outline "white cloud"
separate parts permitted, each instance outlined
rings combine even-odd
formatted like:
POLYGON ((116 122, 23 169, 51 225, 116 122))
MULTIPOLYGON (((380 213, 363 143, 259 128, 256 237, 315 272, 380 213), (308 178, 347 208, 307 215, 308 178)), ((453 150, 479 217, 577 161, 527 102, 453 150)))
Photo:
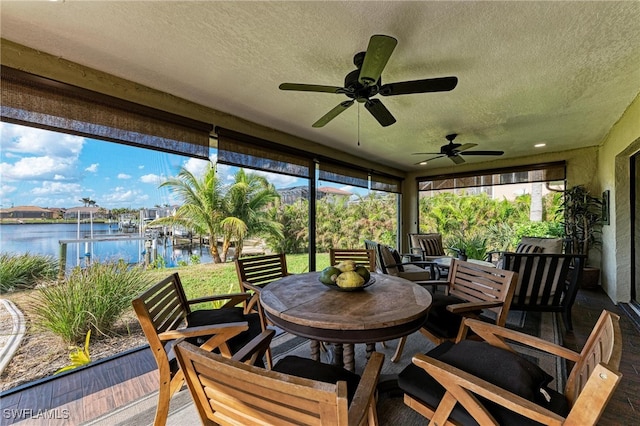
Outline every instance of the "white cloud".
POLYGON ((183 167, 193 174, 195 177, 199 178, 203 176, 207 168, 210 163, 209 161, 194 158, 190 158, 184 163, 183 167))
POLYGON ((42 186, 33 188, 30 192, 35 195, 64 194, 70 193, 73 194, 75 193, 80 194, 84 191, 81 185, 76 183, 51 182, 46 181, 42 182, 42 186))
POLYGON ((65 172, 69 173, 73 171, 73 166, 76 160, 75 158, 60 158, 44 156, 42 157, 29 157, 23 158, 12 164, 4 162, 0 164, 0 174, 6 179, 12 180, 47 179, 53 179, 55 176, 65 172))
POLYGON ((150 184, 157 184, 159 185, 164 179, 163 177, 155 174, 148 174, 140 177, 139 180, 140 182, 150 184))
POLYGON ((0 131, 2 135, 2 145, 3 155, 8 159, 17 159, 17 161, 0 163, 0 172, 5 180, 54 180, 56 175, 72 176, 77 173, 75 169, 77 161, 83 146, 85 139, 81 137, 63 134, 25 126, 14 125, 7 123, 0 123, 0 131))
POLYGON ((123 173, 119 173, 117 176, 118 179, 122 179, 124 180, 129 179, 133 176, 123 173))
POLYGON ((140 165, 139 164, 138 169, 144 169, 145 166, 144 165, 140 165))
POLYGON ((89 167, 85 168, 85 172, 86 171, 94 173, 98 171, 97 170, 99 165, 99 163, 93 163, 95 164, 91 164, 89 167))
POLYGON ((252 172, 263 176, 272 184, 277 188, 282 188, 291 186, 297 183, 298 179, 297 177, 281 174, 259 171, 247 171, 252 172))
POLYGON ((64 175, 55 174, 53 178, 54 181, 62 181, 67 180, 64 175))
POLYGON ((130 189, 122 187, 117 187, 102 196, 105 197, 100 204, 108 208, 115 207, 129 206, 132 208, 136 208, 143 207, 145 203, 149 198, 148 195, 137 189, 130 189))
POLYGON ((0 123, 0 131, 2 134, 2 143, 4 152, 63 158, 67 157, 77 158, 81 151, 86 138, 44 130, 32 127, 22 126, 5 123, 0 123))
POLYGON ((0 185, 0 197, 4 197, 11 193, 15 192, 17 189, 17 187, 9 185, 0 185))

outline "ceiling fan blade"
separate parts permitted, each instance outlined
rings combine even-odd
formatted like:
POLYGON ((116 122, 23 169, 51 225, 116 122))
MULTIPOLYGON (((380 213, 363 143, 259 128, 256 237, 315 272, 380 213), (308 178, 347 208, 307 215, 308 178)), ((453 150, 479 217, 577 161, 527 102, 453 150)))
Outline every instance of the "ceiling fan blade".
POLYGON ((283 83, 279 85, 279 90, 296 91, 316 92, 335 93, 343 93, 344 88, 333 86, 316 85, 310 84, 287 83, 283 83))
POLYGON ((384 127, 394 124, 396 120, 393 116, 388 110, 382 103, 379 99, 370 99, 365 104, 366 109, 373 115, 380 124, 384 127))
POLYGON ((438 92, 453 90, 456 86, 458 81, 457 77, 451 76, 453 77, 447 77, 409 81, 385 84, 380 89, 379 93, 384 96, 391 96, 417 93, 438 92))
POLYGON ((476 146, 478 145, 473 143, 472 143, 469 143, 461 145, 454 150, 458 152, 459 152, 467 150, 476 146))
POLYGON ((373 35, 370 39, 369 44, 364 59, 359 76, 359 81, 363 86, 368 86, 376 84, 380 78, 381 74, 397 44, 397 40, 392 37, 384 35, 373 35))
POLYGON ((322 127, 332 120, 337 116, 348 108, 353 105, 354 101, 353 100, 349 101, 345 101, 341 103, 331 110, 326 114, 314 123, 312 126, 317 128, 322 127))
POLYGON ((461 157, 457 155, 451 155, 453 156, 449 156, 449 157, 454 163, 459 164, 465 163, 465 160, 461 157))
POLYGON ((423 165, 429 162, 440 158, 445 157, 445 155, 438 155, 438 156, 430 158, 414 164, 415 165, 423 165))
POLYGON ((470 151, 462 153, 462 155, 479 155, 477 156, 487 155, 491 156, 491 155, 495 156, 499 156, 504 154, 504 151, 470 151))

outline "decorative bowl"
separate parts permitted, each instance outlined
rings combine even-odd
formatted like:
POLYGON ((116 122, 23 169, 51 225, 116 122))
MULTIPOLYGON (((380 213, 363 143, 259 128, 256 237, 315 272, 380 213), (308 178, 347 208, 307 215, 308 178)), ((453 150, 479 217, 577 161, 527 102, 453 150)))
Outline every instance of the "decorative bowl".
POLYGON ((337 291, 348 292, 360 291, 374 284, 376 280, 374 279, 376 278, 371 277, 368 281, 361 286, 359 287, 339 287, 338 285, 334 284, 328 284, 320 282, 326 286, 337 291))

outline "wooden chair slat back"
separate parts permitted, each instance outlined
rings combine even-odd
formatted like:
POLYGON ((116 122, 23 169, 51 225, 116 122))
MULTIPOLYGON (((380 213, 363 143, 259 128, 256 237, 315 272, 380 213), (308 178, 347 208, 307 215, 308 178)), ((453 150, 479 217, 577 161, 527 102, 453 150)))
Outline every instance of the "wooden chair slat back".
POLYGON ((371 249, 342 249, 330 248, 330 265, 334 266, 342 261, 349 260, 353 260, 358 265, 365 266, 370 271, 375 272, 376 268, 376 260, 375 251, 371 249))
POLYGON ((258 287, 262 287, 271 282, 288 275, 285 253, 280 254, 246 257, 235 260, 236 269, 241 291, 246 291, 241 282, 248 282, 258 287))
POLYGON ((346 383, 330 384, 296 377, 248 365, 207 352, 185 342, 178 345, 176 351, 179 362, 199 413, 203 420, 207 419, 219 424, 254 424, 303 425, 346 424, 345 420, 348 415, 346 383))
POLYGON ((135 311, 141 324, 143 330, 154 353, 161 349, 164 353, 163 344, 158 337, 158 334, 168 330, 174 329, 185 320, 190 311, 178 274, 174 273, 156 284, 145 291, 132 302, 135 311))
POLYGON ((580 394, 593 372, 600 363, 603 363, 613 370, 618 370, 620 362, 622 350, 622 337, 619 322, 619 316, 607 311, 603 311, 587 340, 580 354, 580 360, 576 362, 568 377, 565 389, 565 395, 572 404, 580 394))
POLYGON ((517 277, 515 272, 477 264, 456 259, 452 259, 449 276, 449 294, 471 302, 502 302, 501 306, 489 309, 496 313, 498 319, 496 323, 499 325, 504 325, 508 313, 515 288, 517 277))
POLYGON ((581 273, 584 260, 582 255, 546 253, 515 253, 505 252, 503 256, 505 269, 518 272, 519 279, 516 288, 513 302, 514 306, 525 306, 532 309, 539 307, 561 307, 567 302, 565 298, 571 297, 573 285, 570 274, 574 269, 577 273, 581 273))

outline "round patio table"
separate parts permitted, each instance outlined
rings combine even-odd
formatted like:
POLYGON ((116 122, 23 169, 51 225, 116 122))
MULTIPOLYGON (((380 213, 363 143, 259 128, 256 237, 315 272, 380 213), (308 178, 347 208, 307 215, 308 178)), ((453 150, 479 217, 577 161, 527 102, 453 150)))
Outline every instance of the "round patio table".
POLYGON ((345 369, 355 371, 353 343, 366 343, 368 356, 375 348, 375 343, 399 338, 417 331, 425 321, 432 299, 431 294, 424 288, 407 280, 394 276, 372 273, 373 284, 359 291, 338 291, 319 282, 319 272, 290 275, 268 284, 260 293, 260 300, 267 317, 275 325, 293 334, 311 339, 311 358, 319 360, 319 341, 344 344, 343 360, 345 369))

